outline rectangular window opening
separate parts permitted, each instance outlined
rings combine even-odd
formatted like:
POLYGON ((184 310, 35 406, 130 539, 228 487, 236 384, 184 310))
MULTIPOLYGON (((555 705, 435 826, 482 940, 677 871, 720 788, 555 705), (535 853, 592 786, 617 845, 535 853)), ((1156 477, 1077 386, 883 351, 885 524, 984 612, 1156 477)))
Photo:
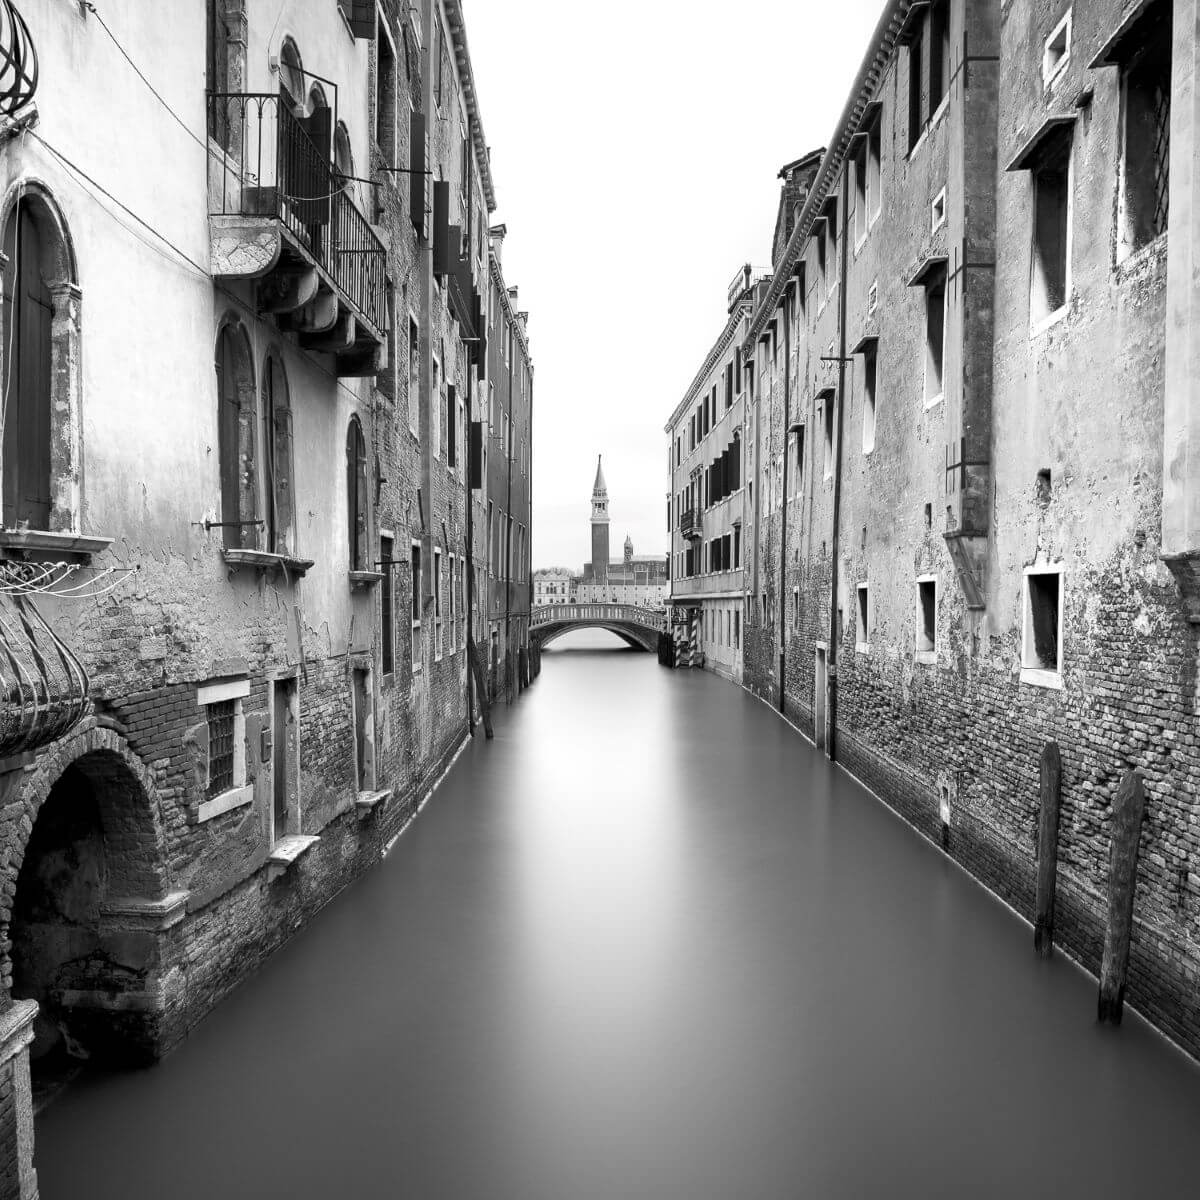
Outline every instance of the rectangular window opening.
POLYGON ((944 274, 926 286, 925 350, 925 381, 924 394, 926 403, 931 404, 942 398, 943 392, 946 286, 944 274))
POLYGON ((936 579, 923 579, 918 581, 918 618, 916 647, 919 659, 930 662, 935 658, 937 649, 936 598, 936 579))
POLYGON ((1022 655, 1022 681, 1054 683, 1046 675, 1060 675, 1062 666, 1060 626, 1061 618, 1061 572, 1057 570, 1027 572, 1025 578, 1025 604, 1022 655))
POLYGON ((1035 325, 1055 315, 1067 304, 1069 289, 1070 180, 1071 139, 1067 137, 1060 140, 1044 157, 1032 173, 1034 217, 1031 287, 1031 319, 1035 325))

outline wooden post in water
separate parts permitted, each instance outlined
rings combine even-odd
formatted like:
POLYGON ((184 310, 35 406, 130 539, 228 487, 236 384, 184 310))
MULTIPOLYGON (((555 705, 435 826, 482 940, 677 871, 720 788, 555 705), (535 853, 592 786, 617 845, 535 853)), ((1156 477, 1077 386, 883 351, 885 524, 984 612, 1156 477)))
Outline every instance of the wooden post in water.
POLYGON ((1049 957, 1053 951, 1059 821, 1060 817, 1061 765, 1060 751, 1056 742, 1050 741, 1044 745, 1040 759, 1040 803, 1038 833, 1038 855, 1035 912, 1035 950, 1041 957, 1049 957))
POLYGON ((484 678, 477 645, 472 634, 468 634, 468 656, 475 681, 486 738, 490 741, 494 735, 491 718, 490 707, 490 700, 484 678))
POLYGON ((1114 803, 1108 894, 1108 917, 1100 976, 1098 1020, 1118 1025, 1121 1021, 1130 949, 1139 843, 1145 805, 1144 791, 1140 773, 1130 770, 1124 775, 1114 803))

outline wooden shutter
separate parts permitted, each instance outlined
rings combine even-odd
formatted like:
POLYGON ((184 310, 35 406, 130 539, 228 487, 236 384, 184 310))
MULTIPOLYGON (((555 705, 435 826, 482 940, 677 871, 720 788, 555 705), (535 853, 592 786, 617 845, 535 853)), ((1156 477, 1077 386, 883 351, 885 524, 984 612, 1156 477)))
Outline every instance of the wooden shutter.
POLYGON ((425 114, 419 111, 413 111, 410 118, 409 181, 410 189, 409 206, 410 220, 422 238, 427 237, 426 214, 428 203, 426 167, 427 162, 426 143, 427 132, 425 114))
POLYGON ((244 531, 239 525, 231 523, 241 521, 240 470, 240 405, 229 332, 223 329, 218 341, 218 355, 216 366, 218 393, 218 434, 221 504, 220 520, 223 524, 223 543, 228 548, 240 548, 243 544, 242 535, 244 531))
POLYGON ((433 188, 433 272, 436 277, 443 279, 451 268, 452 264, 449 230, 449 212, 450 184, 444 181, 436 181, 433 188))
POLYGON ((482 485, 483 431, 482 421, 472 421, 470 428, 469 467, 469 487, 474 490, 480 489, 482 485))

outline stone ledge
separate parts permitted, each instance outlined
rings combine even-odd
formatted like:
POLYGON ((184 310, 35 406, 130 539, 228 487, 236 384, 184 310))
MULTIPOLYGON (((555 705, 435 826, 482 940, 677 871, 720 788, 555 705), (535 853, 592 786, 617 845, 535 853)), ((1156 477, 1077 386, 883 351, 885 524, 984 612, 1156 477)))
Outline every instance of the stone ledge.
POLYGON ((356 589, 371 587, 383 580, 383 573, 379 571, 369 570, 353 570, 348 573, 351 587, 356 589))
POLYGON ((202 823, 251 803, 253 799, 253 786, 249 784, 231 789, 215 797, 198 804, 197 823, 202 823))
POLYGON ((113 538, 81 535, 77 533, 19 529, 0 530, 0 557, 24 559, 50 556, 82 562, 86 562, 112 545, 113 538))
POLYGON ((317 835, 292 835, 282 839, 273 846, 267 857, 268 880, 273 880, 288 872, 293 866, 309 849, 321 840, 317 835))
POLYGON ((0 1066, 6 1063, 33 1041, 33 1022, 39 1007, 35 1000, 15 1000, 9 1008, 0 1014, 0 1066))
POLYGON ((157 899, 147 899, 135 897, 116 898, 103 902, 99 911, 103 918, 118 918, 123 928, 156 931, 166 930, 183 920, 186 914, 189 891, 179 890, 157 899))
POLYGON ((356 809, 360 817, 367 817, 378 808, 382 807, 391 797, 390 789, 371 791, 360 791, 357 795, 355 802, 356 809))
POLYGON ((308 560, 290 556, 255 550, 227 548, 221 552, 225 561, 232 569, 249 568, 266 574, 281 571, 290 576, 302 577, 314 564, 315 560, 308 560))

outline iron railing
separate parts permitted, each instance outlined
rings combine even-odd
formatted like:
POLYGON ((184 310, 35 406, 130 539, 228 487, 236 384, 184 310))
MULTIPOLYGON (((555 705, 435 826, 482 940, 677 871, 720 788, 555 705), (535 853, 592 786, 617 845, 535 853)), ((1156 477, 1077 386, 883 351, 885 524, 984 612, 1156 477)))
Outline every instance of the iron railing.
POLYGON ((687 509, 681 513, 679 526, 681 535, 686 538, 695 539, 701 537, 702 527, 702 517, 699 509, 687 509))
POLYGON ((56 635, 29 597, 0 591, 0 758, 33 749, 60 738, 81 720, 89 706, 88 676, 70 648, 56 635))
POLYGON ((284 93, 209 93, 209 131, 216 144, 210 152, 210 212, 214 215, 270 216, 279 220, 354 306, 382 333, 386 328, 386 250, 352 199, 346 182, 293 111, 293 101, 284 93))
POLYGON ((615 621, 630 623, 657 630, 665 628, 666 614, 664 609, 655 609, 632 605, 588 603, 535 607, 531 615, 531 627, 564 622, 615 621))

